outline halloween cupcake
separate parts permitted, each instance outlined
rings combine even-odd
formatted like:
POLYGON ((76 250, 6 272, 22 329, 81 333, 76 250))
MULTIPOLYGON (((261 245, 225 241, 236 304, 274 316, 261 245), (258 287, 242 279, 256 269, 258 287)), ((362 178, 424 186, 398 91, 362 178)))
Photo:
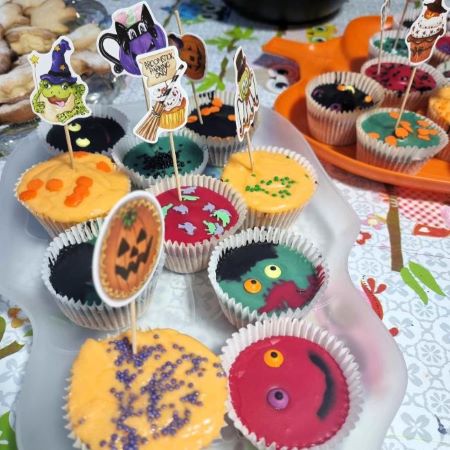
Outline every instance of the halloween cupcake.
MULTIPOLYGON (((169 177, 174 175, 174 170, 169 138, 168 136, 161 136, 156 144, 151 144, 143 141, 135 137, 128 137, 122 140, 113 150, 112 156, 118 167, 123 171, 128 174, 134 185, 140 188, 147 188, 162 178, 169 177)), ((192 136, 188 137, 186 132, 184 130, 174 133, 174 141, 176 152, 178 171, 180 175, 191 174, 201 174, 204 170, 208 161, 208 149, 192 139, 192 136)))
POLYGON ((302 449, 327 449, 336 448, 340 441, 348 435, 358 421, 363 402, 361 377, 354 357, 343 343, 326 331, 306 321, 287 317, 275 318, 249 325, 230 336, 222 350, 222 365, 228 377, 228 415, 234 425, 253 445, 262 450, 271 449, 293 450, 302 449))
POLYGON ((181 193, 181 201, 179 200, 175 177, 165 178, 150 187, 150 191, 155 195, 161 206, 165 220, 165 239, 166 267, 174 272, 183 273, 197 272, 206 268, 211 251, 220 240, 236 232, 242 225, 246 217, 247 209, 242 196, 230 185, 214 178, 201 175, 185 175, 180 177, 181 193))
MULTIPOLYGON (((92 261, 95 242, 102 223, 101 219, 77 225, 63 232, 52 240, 45 254, 42 269, 42 280, 64 315, 77 325, 88 328, 102 330, 115 330, 130 327, 129 307, 122 307, 112 308, 102 302, 95 289, 92 277, 92 261)), ((164 264, 164 256, 160 262, 155 274, 145 289, 136 299, 137 316, 140 317, 148 307, 160 273, 164 264)), ((126 254, 121 258, 126 261, 126 254)))
MULTIPOLYGON (((69 131, 72 147, 74 151, 82 151, 90 153, 100 153, 108 155, 116 144, 124 137, 128 130, 129 119, 122 112, 110 106, 92 105, 90 107, 92 111, 92 115, 88 117, 78 118, 67 125, 69 131)), ((37 130, 40 137, 46 144, 52 153, 56 153, 67 152, 67 145, 65 134, 64 127, 57 125, 51 125, 41 120, 37 130)))
POLYGON ((349 145, 356 142, 356 136, 355 125, 357 117, 365 111, 380 106, 384 98, 383 89, 378 83, 367 77, 358 73, 348 72, 330 72, 316 77, 309 81, 306 87, 306 100, 308 125, 311 135, 320 141, 332 145, 349 145))
POLYGON ((387 169, 413 174, 417 173, 426 162, 448 145, 448 137, 445 131, 429 119, 419 114, 409 111, 404 111, 399 126, 395 128, 399 115, 399 110, 392 108, 382 108, 359 117, 357 124, 357 159, 367 163, 387 169))
POLYGON ((432 63, 437 66, 438 65, 445 62, 450 61, 450 35, 448 34, 438 39, 436 46, 433 53, 432 59, 432 63))
MULTIPOLYGON (((450 86, 446 86, 438 90, 429 100, 427 115, 430 119, 440 126, 449 136, 450 130, 450 86)), ((446 144, 448 145, 439 153, 436 156, 441 159, 450 162, 450 144, 446 144)))
MULTIPOLYGON (((378 59, 374 58, 364 63, 361 69, 361 73, 373 79, 378 82, 383 86, 385 96, 383 106, 388 107, 400 107, 412 73, 412 69, 408 59, 400 56, 389 55, 391 56, 383 56, 381 60, 380 72, 378 74, 378 59)), ((422 64, 417 70, 406 105, 406 109, 413 111, 426 108, 428 99, 435 89, 445 84, 445 80, 441 73, 431 66, 427 64, 422 64)))
MULTIPOLYGON (((401 30, 399 34, 399 38, 396 45, 396 41, 398 30, 385 30, 383 33, 383 48, 382 52, 384 56, 389 55, 408 57, 408 50, 405 39, 407 32, 406 30, 401 30)), ((381 32, 378 32, 372 36, 369 41, 369 58, 378 58, 381 42, 381 32)))
POLYGON ((220 436, 226 410, 227 382, 218 357, 200 342, 189 336, 170 329, 154 329, 137 332, 137 353, 133 355, 130 332, 100 340, 88 339, 82 346, 73 364, 66 396, 65 415, 70 438, 75 440, 75 446, 85 450, 121 449, 158 450, 199 450, 207 447, 220 436))
MULTIPOLYGON (((221 92, 213 91, 205 93, 199 95, 199 100, 203 123, 202 125, 199 120, 196 107, 190 111, 186 128, 192 135, 196 141, 208 147, 209 153, 209 164, 221 167, 225 165, 228 159, 232 153, 245 147, 245 142, 240 142, 237 137, 234 104, 234 92, 221 92)), ((195 105, 195 101, 190 101, 190 105, 195 105)))
POLYGON ((248 210, 247 218, 244 224, 244 228, 251 228, 257 226, 268 226, 284 228, 288 227, 295 221, 299 214, 315 193, 317 186, 317 176, 314 169, 308 161, 297 153, 289 150, 275 147, 258 147, 252 153, 254 166, 252 171, 250 164, 249 156, 247 151, 235 153, 231 156, 222 174, 222 179, 229 184, 241 194, 247 204, 248 210))
POLYGON ((52 237, 76 224, 96 218, 105 216, 118 200, 128 193, 130 189, 130 181, 124 173, 118 171, 112 161, 107 157, 98 153, 74 152, 74 169, 71 168, 69 153, 63 153, 46 161, 36 164, 22 174, 16 185, 16 199, 34 215, 52 237))
POLYGON ((313 306, 317 304, 323 296, 327 283, 328 273, 324 260, 315 246, 302 236, 293 234, 286 230, 254 228, 229 237, 220 243, 213 251, 208 267, 209 278, 218 298, 224 313, 230 322, 237 327, 244 326, 248 323, 274 316, 304 317, 313 306))

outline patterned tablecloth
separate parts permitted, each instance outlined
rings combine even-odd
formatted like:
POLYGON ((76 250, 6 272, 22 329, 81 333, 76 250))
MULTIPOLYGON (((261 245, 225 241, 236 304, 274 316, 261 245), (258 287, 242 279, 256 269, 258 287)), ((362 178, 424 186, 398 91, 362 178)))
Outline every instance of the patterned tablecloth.
MULTIPOLYGON (((353 281, 365 295, 360 299, 370 303, 400 347, 406 361, 409 377, 408 389, 402 405, 387 434, 383 450, 428 450, 450 448, 450 197, 441 195, 391 187, 354 176, 327 164, 327 171, 361 219, 361 231, 349 259, 349 270, 353 281), (407 280, 412 277, 416 281, 415 285, 407 280)), ((261 54, 261 45, 277 34, 283 34, 292 39, 314 42, 331 38, 341 33, 350 19, 358 16, 378 13, 382 1, 366 0, 351 0, 346 3, 340 13, 323 24, 311 28, 282 31, 241 18, 220 1, 210 0, 187 0, 169 1, 156 0, 151 2, 154 13, 167 29, 177 31, 173 11, 175 3, 180 10, 186 31, 193 31, 203 36, 209 45, 209 73, 198 89, 223 89, 232 82, 232 57, 237 46, 242 45, 255 69, 260 88, 260 95, 264 104, 270 106, 281 90, 298 79, 300 69, 288 61, 261 54)), ((32 332, 29 322, 20 310, 3 298, 0 302, 0 449, 15 449, 14 424, 14 407, 32 342, 32 332)), ((116 99, 117 103, 143 98, 140 81, 127 79, 125 88, 116 99)), ((110 11, 134 2, 109 0, 102 3, 110 11)), ((401 1, 393 2, 394 11, 401 9, 401 1)), ((6 158, 4 154, 0 164, 1 171, 6 158)))

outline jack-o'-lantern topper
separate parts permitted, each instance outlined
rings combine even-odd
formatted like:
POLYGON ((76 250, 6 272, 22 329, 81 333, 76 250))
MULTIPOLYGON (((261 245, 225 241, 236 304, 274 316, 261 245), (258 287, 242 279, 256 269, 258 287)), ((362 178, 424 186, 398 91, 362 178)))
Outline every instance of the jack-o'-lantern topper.
POLYGON ((112 24, 111 28, 101 33, 98 38, 97 45, 99 52, 110 64, 113 72, 116 75, 128 74, 134 76, 141 76, 140 68, 136 60, 137 56, 166 47, 167 45, 167 36, 165 30, 155 19, 149 6, 146 2, 140 2, 129 7, 117 10, 112 15, 112 24))
POLYGON ((442 0, 425 1, 420 15, 412 25, 406 37, 406 43, 408 47, 409 60, 412 65, 419 65, 428 61, 431 57, 438 39, 445 34, 447 23, 448 8, 443 4, 442 0))

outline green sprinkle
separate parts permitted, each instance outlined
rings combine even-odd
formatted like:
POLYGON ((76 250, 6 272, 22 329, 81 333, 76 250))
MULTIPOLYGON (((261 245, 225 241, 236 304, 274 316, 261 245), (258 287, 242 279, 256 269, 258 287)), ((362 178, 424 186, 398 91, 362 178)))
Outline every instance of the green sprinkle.
POLYGON ((267 181, 267 185, 271 185, 272 184, 272 180, 268 180, 270 181, 267 181))
POLYGON ((256 177, 256 174, 252 173, 251 175, 252 177, 256 177))
POLYGON ((277 197, 277 194, 275 193, 270 194, 273 196, 271 197, 277 197))
POLYGON ((279 181, 279 177, 278 176, 274 176, 274 181, 279 181))

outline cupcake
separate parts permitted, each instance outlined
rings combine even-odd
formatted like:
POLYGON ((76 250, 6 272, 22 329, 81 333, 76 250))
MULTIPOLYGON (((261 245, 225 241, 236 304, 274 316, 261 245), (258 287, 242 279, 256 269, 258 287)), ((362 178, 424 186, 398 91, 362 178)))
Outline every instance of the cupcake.
POLYGON ((446 35, 437 40, 436 47, 435 47, 432 58, 432 63, 437 66, 438 65, 445 62, 450 61, 450 35, 446 35))
MULTIPOLYGON (((388 107, 400 107, 412 73, 412 69, 408 59, 398 56, 384 56, 381 60, 381 64, 380 73, 377 73, 378 69, 378 59, 374 58, 364 63, 361 69, 362 73, 379 82, 384 88, 385 96, 383 106, 388 107)), ((427 64, 422 64, 417 70, 406 105, 406 109, 413 111, 426 108, 427 102, 434 89, 444 84, 445 80, 441 73, 431 66, 427 64)))
POLYGON ((276 227, 285 228, 290 226, 296 219, 303 208, 312 197, 317 187, 317 176, 314 169, 307 160, 297 153, 290 150, 274 147, 259 147, 252 150, 254 168, 252 172, 247 151, 235 153, 231 156, 222 174, 222 179, 229 184, 241 194, 247 204, 248 210, 247 218, 244 224, 244 228, 251 228, 257 226, 276 227))
POLYGON ((285 450, 337 448, 338 443, 347 436, 358 420, 363 401, 361 377, 354 357, 343 343, 327 332, 306 321, 286 317, 274 318, 248 326, 233 334, 222 350, 222 364, 228 377, 229 396, 228 401, 228 415, 237 429, 258 449, 281 449, 285 450))
MULTIPOLYGON (((406 37, 406 30, 401 30, 399 34, 399 38, 396 46, 394 47, 397 35, 398 30, 385 30, 383 33, 383 55, 395 55, 404 57, 408 57, 408 50, 405 39, 406 37)), ((378 58, 381 42, 381 32, 378 32, 372 36, 369 41, 369 57, 374 58, 378 58)))
POLYGON ((450 60, 449 60, 438 65, 436 68, 443 76, 447 85, 449 83, 450 75, 450 60))
MULTIPOLYGON (((442 128, 449 136, 450 130, 450 85, 437 90, 433 96, 429 100, 427 116, 442 128)), ((448 145, 439 153, 435 156, 450 163, 450 144, 446 144, 448 145)))
MULTIPOLYGON (((129 122, 127 117, 121 112, 114 108, 98 105, 91 105, 92 115, 88 117, 76 119, 67 125, 71 140, 72 147, 74 151, 82 151, 92 153, 98 153, 109 154, 112 149, 125 135, 127 131, 129 122)), ((64 128, 59 125, 52 125, 45 122, 41 121, 38 128, 38 133, 43 141, 45 141, 51 151, 55 153, 67 152, 67 145, 64 128)))
POLYGON ((180 177, 182 200, 179 201, 175 177, 167 178, 161 180, 149 188, 160 204, 165 218, 165 237, 166 267, 174 272, 183 273, 191 273, 205 269, 212 250, 218 241, 239 230, 243 223, 247 212, 245 202, 239 193, 229 185, 211 177, 199 175, 186 175, 180 177))
MULTIPOLYGON (((208 147, 209 153, 209 163, 214 166, 224 166, 231 154, 236 151, 246 146, 245 142, 240 142, 237 137, 235 118, 234 101, 234 92, 221 92, 213 91, 199 95, 200 108, 202 116, 203 124, 200 123, 196 107, 190 111, 186 127, 199 142, 208 147)), ((189 104, 196 105, 193 101, 189 104)))
MULTIPOLYGON (((92 277, 92 261, 95 242, 101 226, 102 220, 97 220, 77 225, 55 237, 50 244, 45 254, 42 269, 42 280, 64 315, 75 324, 88 328, 102 330, 116 330, 130 326, 129 306, 113 308, 102 302, 95 289, 92 277)), ((143 292, 136 299, 137 316, 140 317, 147 309, 164 263, 162 258, 154 276, 143 292)))
POLYGON ((332 145, 349 145, 356 142, 355 122, 357 118, 363 111, 375 108, 381 104, 384 98, 383 89, 378 83, 367 77, 358 73, 346 72, 329 72, 314 78, 307 83, 306 90, 307 120, 311 135, 321 142, 332 145))
POLYGON ((225 315, 234 326, 240 327, 256 320, 262 320, 272 316, 304 317, 307 313, 323 296, 327 284, 328 272, 320 252, 306 239, 299 235, 293 234, 286 230, 253 228, 229 237, 220 243, 213 251, 208 268, 208 275, 225 315))
POLYGON ((156 450, 198 450, 208 447, 212 441, 218 438, 224 422, 227 393, 227 383, 219 358, 200 342, 189 336, 170 329, 155 329, 147 331, 137 331, 137 354, 132 353, 130 332, 100 340, 88 339, 82 346, 72 366, 65 405, 67 426, 70 431, 69 437, 75 440, 75 445, 83 450, 123 449, 156 450))
MULTIPOLYGON (((162 178, 173 176, 174 172, 172 156, 170 145, 169 137, 165 136, 160 136, 158 142, 153 144, 145 142, 135 137, 128 137, 122 140, 118 146, 112 151, 112 156, 118 167, 129 175, 134 185, 140 188, 147 188, 162 178)), ((208 159, 208 149, 188 137, 184 130, 173 135, 176 152, 178 171, 180 175, 191 174, 201 174, 205 169, 208 159)))
POLYGON ((107 157, 98 153, 74 152, 74 169, 71 168, 69 153, 63 153, 46 161, 36 164, 22 174, 16 185, 16 197, 39 221, 52 237, 76 224, 96 218, 105 216, 118 200, 128 193, 130 189, 130 181, 126 175, 118 171, 112 161, 107 157))
POLYGON ((402 19, 402 13, 394 14, 394 28, 400 28, 404 31, 408 31, 421 13, 421 8, 410 8, 406 13, 402 19))
POLYGON ((392 108, 383 108, 360 116, 357 123, 357 159, 364 162, 387 169, 413 174, 417 173, 426 162, 444 148, 448 142, 447 134, 443 129, 422 115, 409 111, 404 111, 399 127, 395 129, 400 110, 392 108))

